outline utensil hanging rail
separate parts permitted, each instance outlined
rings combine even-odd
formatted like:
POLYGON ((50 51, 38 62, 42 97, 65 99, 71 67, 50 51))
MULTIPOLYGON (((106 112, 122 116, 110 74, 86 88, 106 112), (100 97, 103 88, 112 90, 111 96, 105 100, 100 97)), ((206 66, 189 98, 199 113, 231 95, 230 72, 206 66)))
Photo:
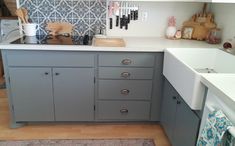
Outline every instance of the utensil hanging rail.
MULTIPOLYGON (((235 126, 232 127, 228 130, 233 137, 235 137, 235 126)), ((210 112, 212 112, 216 110, 215 108, 208 104, 206 104, 206 106, 210 112)))

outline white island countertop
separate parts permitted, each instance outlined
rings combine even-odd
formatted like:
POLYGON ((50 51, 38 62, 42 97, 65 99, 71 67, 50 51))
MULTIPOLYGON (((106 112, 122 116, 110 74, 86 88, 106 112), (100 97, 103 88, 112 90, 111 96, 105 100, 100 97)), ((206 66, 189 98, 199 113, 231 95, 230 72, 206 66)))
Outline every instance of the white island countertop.
POLYGON ((201 82, 206 86, 208 87, 208 89, 215 93, 218 97, 223 98, 226 102, 227 103, 232 106, 235 106, 235 74, 202 74, 201 82))
POLYGON ((14 50, 48 50, 69 51, 100 51, 105 52, 109 51, 118 52, 163 52, 164 49, 169 48, 217 48, 221 46, 219 45, 212 45, 207 43, 203 41, 189 40, 182 40, 184 39, 178 40, 170 40, 165 38, 151 37, 123 37, 124 40, 126 44, 126 47, 98 47, 91 45, 92 46, 74 45, 62 45, 32 44, 9 44, 9 42, 10 41, 1 43, 0 46, 1 49, 14 50))

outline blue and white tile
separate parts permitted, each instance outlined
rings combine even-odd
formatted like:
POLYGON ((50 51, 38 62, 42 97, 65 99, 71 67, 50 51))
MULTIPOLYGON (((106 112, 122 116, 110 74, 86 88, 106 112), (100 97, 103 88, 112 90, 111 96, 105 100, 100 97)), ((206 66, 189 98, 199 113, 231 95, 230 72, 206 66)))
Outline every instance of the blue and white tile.
POLYGON ((93 19, 97 19, 95 18, 99 19, 106 18, 106 1, 104 0, 91 0, 90 3, 90 18, 93 19))
POLYGON ((90 19, 90 25, 89 23, 90 27, 91 30, 95 30, 95 28, 100 27, 105 28, 106 24, 105 21, 106 23, 105 19, 90 19))
POLYGON ((105 27, 106 23, 107 8, 107 4, 106 0, 19 0, 21 6, 27 7, 31 18, 33 22, 36 22, 41 25, 41 27, 39 33, 42 34, 46 34, 45 27, 45 23, 48 22, 61 22, 63 21, 71 23, 75 25, 75 29, 74 34, 81 35, 88 34, 92 34, 94 29, 96 25, 97 26, 105 27))
POLYGON ((69 6, 67 2, 62 0, 60 3, 55 5, 56 9, 56 11, 60 13, 62 17, 67 17, 68 16, 68 12, 71 12, 72 8, 70 7, 69 6))
POLYGON ((43 17, 49 17, 51 13, 52 11, 53 13, 54 8, 52 4, 51 6, 51 3, 45 0, 46 1, 44 1, 39 5, 39 9, 38 9, 41 13, 41 14, 45 16, 43 17))
POLYGON ((89 19, 80 19, 76 22, 78 23, 75 23, 75 30, 79 36, 80 35, 88 34, 89 24, 89 19))
POLYGON ((76 15, 74 15, 74 18, 79 19, 83 19, 81 18, 86 19, 90 18, 89 17, 89 1, 85 1, 81 0, 82 1, 77 1, 75 7, 74 5, 73 11, 74 11, 76 15))

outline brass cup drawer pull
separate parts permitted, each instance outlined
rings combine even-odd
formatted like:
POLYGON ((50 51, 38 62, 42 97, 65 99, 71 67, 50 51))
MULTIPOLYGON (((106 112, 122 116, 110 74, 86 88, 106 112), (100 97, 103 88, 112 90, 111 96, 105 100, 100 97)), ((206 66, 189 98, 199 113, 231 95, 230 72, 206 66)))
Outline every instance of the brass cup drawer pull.
POLYGON ((131 91, 127 89, 123 89, 122 91, 121 89, 121 94, 124 95, 128 95, 130 92, 131 91))
POLYGON ((129 65, 133 62, 129 59, 124 59, 124 61, 123 59, 121 63, 124 65, 129 65))
POLYGON ((120 113, 125 114, 129 113, 128 112, 128 109, 122 109, 121 108, 120 113))
POLYGON ((122 72, 121 75, 121 77, 127 78, 131 76, 132 75, 128 72, 122 72))

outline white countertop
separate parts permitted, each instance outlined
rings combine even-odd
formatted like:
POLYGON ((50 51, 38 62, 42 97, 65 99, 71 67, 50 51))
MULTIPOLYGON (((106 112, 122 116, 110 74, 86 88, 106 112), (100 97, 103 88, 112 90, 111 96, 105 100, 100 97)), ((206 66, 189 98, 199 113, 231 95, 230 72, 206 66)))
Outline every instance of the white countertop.
MULTIPOLYGON (((123 37, 127 47, 100 47, 90 46, 68 45, 41 45, 31 44, 33 45, 27 44, 10 44, 8 43, 20 37, 18 36, 0 44, 0 49, 17 50, 47 50, 70 51, 97 51, 106 52, 110 51, 115 52, 163 52, 164 49, 169 48, 219 48, 221 45, 214 45, 208 44, 203 41, 187 40, 180 39, 182 40, 169 40, 164 38, 150 37, 123 37)), ((235 74, 202 74, 202 83, 206 85, 210 89, 220 96, 235 103, 235 74)))
POLYGON ((208 89, 215 93, 218 97, 222 98, 228 102, 226 103, 229 103, 235 106, 235 74, 202 74, 201 82, 208 87, 208 89))
POLYGON ((104 51, 125 52, 163 52, 164 49, 169 48, 217 48, 221 46, 217 45, 212 45, 205 42, 204 41, 186 40, 180 39, 182 40, 169 40, 164 38, 150 37, 124 37, 124 40, 126 44, 126 47, 101 47, 89 46, 69 45, 48 45, 28 44, 10 44, 8 43, 14 40, 18 38, 17 37, 0 44, 0 48, 3 49, 25 50, 48 50, 69 51, 104 51))

